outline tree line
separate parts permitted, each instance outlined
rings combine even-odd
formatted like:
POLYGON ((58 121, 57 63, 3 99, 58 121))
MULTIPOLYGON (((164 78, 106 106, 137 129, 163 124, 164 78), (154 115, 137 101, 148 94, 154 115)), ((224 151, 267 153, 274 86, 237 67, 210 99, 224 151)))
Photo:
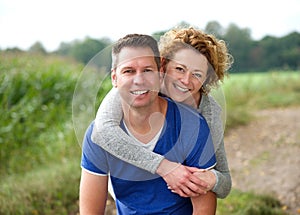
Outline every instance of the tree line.
MULTIPOLYGON (((281 37, 266 36, 257 42, 251 38, 251 30, 248 28, 240 28, 234 24, 229 24, 229 26, 225 28, 216 21, 212 21, 207 23, 206 27, 203 30, 207 33, 213 34, 220 39, 223 39, 227 44, 230 53, 234 59, 234 63, 230 71, 231 73, 252 72, 254 71, 261 72, 272 70, 300 70, 300 34, 297 32, 292 32, 285 36, 281 37)), ((82 63, 87 64, 98 52, 111 45, 114 42, 108 38, 95 39, 93 38, 87 37, 83 40, 76 40, 69 43, 62 42, 57 50, 52 53, 47 53, 43 46, 40 42, 37 42, 29 48, 28 52, 36 52, 44 54, 56 54, 71 57, 82 63)), ((157 38, 168 30, 164 31, 156 32, 152 34, 157 38)), ((190 26, 187 22, 182 22, 177 26, 190 26)))

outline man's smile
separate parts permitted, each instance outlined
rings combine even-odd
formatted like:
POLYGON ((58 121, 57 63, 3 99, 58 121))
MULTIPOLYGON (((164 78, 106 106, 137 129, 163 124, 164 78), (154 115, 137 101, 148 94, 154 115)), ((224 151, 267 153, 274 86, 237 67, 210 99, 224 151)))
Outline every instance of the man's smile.
POLYGON ((136 95, 140 95, 145 94, 149 92, 149 90, 137 90, 135 91, 131 91, 130 90, 131 94, 136 95))

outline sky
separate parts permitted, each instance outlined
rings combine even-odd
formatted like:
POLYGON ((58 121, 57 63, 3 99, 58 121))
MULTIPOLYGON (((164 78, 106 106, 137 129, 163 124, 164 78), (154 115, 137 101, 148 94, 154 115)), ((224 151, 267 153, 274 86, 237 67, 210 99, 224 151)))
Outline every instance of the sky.
POLYGON ((271 1, 257 0, 246 1, 238 0, 174 0, 170 1, 166 0, 152 0, 148 1, 140 0, 40 0, 0 0, 0 49, 12 48, 17 47, 21 49, 26 50, 36 42, 41 42, 44 47, 47 51, 53 51, 58 49, 62 41, 68 43, 77 39, 82 40, 87 37, 95 39, 109 38, 113 41, 129 33, 138 33, 151 34, 155 32, 168 30, 183 21, 204 30, 207 23, 211 21, 218 21, 224 29, 230 24, 234 24, 243 29, 247 28, 251 30, 251 38, 258 41, 267 35, 281 37, 286 35, 294 31, 300 32, 300 0, 271 1))

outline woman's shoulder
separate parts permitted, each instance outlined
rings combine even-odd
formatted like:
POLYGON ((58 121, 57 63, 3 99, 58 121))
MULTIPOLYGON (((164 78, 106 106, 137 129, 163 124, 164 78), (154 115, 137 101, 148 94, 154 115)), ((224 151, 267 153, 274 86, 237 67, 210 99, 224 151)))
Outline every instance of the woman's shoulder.
POLYGON ((223 134, 224 126, 223 118, 224 118, 222 109, 221 107, 215 99, 210 95, 204 95, 203 97, 202 95, 200 106, 198 111, 200 112, 207 121, 207 123, 208 123, 212 133, 213 133, 213 136, 220 136, 220 134, 223 134))
POLYGON ((199 111, 202 112, 209 112, 214 115, 216 114, 219 115, 221 113, 222 109, 218 102, 215 100, 213 96, 209 95, 204 95, 201 97, 201 101, 199 107, 199 111))
POLYGON ((201 98, 201 102, 199 108, 199 110, 207 121, 208 124, 211 131, 213 141, 215 148, 218 148, 223 138, 224 132, 224 124, 222 119, 223 114, 221 106, 218 103, 211 95, 203 95, 201 98))

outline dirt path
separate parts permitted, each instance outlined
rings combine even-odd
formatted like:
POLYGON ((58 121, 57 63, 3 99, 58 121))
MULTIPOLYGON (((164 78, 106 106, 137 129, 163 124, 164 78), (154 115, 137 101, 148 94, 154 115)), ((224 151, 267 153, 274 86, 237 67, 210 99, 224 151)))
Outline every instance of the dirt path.
POLYGON ((274 195, 281 201, 292 214, 300 214, 300 106, 293 108, 279 109, 259 111, 256 115, 257 119, 248 125, 234 129, 228 132, 225 137, 225 143, 228 160, 231 171, 233 182, 233 187, 246 191, 252 190, 257 193, 269 194, 274 195))

